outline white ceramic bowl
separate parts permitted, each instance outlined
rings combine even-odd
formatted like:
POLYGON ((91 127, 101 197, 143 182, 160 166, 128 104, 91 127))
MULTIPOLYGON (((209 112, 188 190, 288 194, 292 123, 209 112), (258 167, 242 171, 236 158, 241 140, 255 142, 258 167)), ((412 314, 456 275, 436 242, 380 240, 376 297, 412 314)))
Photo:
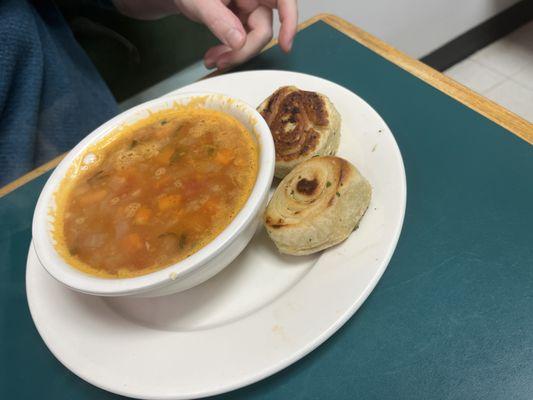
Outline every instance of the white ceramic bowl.
POLYGON ((135 107, 121 114, 99 127, 78 144, 61 162, 48 180, 39 197, 34 214, 32 230, 34 247, 40 262, 52 277, 70 288, 84 293, 103 296, 141 296, 148 297, 165 295, 185 290, 201 283, 213 276, 230 263, 247 245, 255 232, 260 221, 261 214, 266 204, 273 177, 275 158, 274 144, 267 124, 256 110, 248 104, 221 94, 203 93, 192 93, 172 96, 150 101, 135 107), (68 265, 55 249, 52 236, 53 220, 53 212, 55 208, 54 194, 73 161, 90 145, 110 134, 119 126, 132 123, 148 116, 150 112, 172 108, 177 104, 186 104, 199 97, 205 97, 201 107, 223 111, 233 116, 246 126, 258 144, 259 152, 259 162, 258 175, 250 196, 244 206, 225 230, 207 245, 189 257, 164 269, 141 276, 131 278, 109 279, 88 275, 68 265))

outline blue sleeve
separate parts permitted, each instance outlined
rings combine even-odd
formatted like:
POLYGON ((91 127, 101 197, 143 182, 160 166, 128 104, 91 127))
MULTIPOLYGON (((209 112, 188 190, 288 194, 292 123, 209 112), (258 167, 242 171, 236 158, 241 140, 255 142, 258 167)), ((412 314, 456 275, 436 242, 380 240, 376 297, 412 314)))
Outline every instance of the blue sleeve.
POLYGON ((1 0, 0 5, 0 100, 0 187, 32 169, 69 150, 96 127, 117 113, 116 102, 91 61, 76 41, 59 11, 51 1, 30 2, 18 0, 1 0))

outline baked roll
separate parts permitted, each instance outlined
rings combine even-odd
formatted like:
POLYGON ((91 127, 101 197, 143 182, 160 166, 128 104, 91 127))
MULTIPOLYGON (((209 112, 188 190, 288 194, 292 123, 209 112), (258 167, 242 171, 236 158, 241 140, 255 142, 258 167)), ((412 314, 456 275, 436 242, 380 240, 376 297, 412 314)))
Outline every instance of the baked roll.
POLYGON ((372 189, 368 182, 352 164, 341 158, 329 156, 325 157, 315 157, 300 164, 291 171, 280 183, 269 203, 264 214, 264 222, 267 232, 281 253, 296 255, 311 254, 330 247, 345 240, 358 225, 370 203, 372 189))
POLYGON ((276 158, 275 177, 282 178, 298 164, 314 156, 335 155, 339 145, 340 137, 341 117, 329 99, 324 95, 314 92, 301 90, 293 86, 286 86, 280 88, 269 97, 257 108, 270 127, 274 140, 276 152, 276 158))

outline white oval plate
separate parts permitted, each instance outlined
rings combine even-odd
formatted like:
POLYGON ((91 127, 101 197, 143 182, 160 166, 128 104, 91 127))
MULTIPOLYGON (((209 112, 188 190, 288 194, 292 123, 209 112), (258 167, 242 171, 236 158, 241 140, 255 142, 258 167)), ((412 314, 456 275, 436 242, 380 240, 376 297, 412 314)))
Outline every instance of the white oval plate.
POLYGON ((371 292, 382 275, 394 251, 402 227, 406 201, 406 182, 401 154, 390 130, 377 113, 357 95, 330 81, 303 74, 281 71, 252 71, 225 75, 201 81, 183 88, 177 92, 204 91, 224 93, 256 105, 280 86, 290 85, 327 94, 342 115, 342 129, 339 155, 353 162, 373 186, 373 197, 369 208, 358 229, 345 242, 318 255, 302 257, 280 256, 261 228, 245 251, 223 271, 202 285, 175 295, 154 299, 101 298, 73 292, 58 283, 44 271, 31 246, 28 258, 26 282, 28 302, 35 325, 49 349, 70 370, 87 381, 108 391, 142 399, 178 399, 203 397, 233 390, 260 380, 290 365, 320 345, 351 317, 371 292))

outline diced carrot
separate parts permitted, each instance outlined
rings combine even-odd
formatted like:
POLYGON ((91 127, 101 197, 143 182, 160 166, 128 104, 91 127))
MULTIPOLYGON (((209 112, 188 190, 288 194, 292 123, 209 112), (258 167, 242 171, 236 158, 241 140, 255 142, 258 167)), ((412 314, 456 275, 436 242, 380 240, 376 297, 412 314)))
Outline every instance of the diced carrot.
POLYGON ((143 206, 136 212, 134 220, 135 224, 141 225, 145 225, 149 220, 152 214, 152 210, 147 207, 143 206))
POLYGON ((172 157, 175 151, 175 149, 171 147, 165 147, 164 149, 160 151, 158 155, 155 158, 157 162, 163 165, 169 165, 172 157))
POLYGON ((221 149, 216 153, 215 158, 215 160, 219 163, 223 165, 227 165, 232 162, 235 157, 235 155, 233 151, 229 149, 221 149))
POLYGON ((144 243, 141 237, 138 233, 131 233, 127 235, 122 239, 122 246, 126 249, 130 251, 136 251, 140 250, 144 247, 144 243))
POLYGON ((161 211, 165 211, 170 209, 173 208, 177 208, 180 206, 182 198, 180 195, 176 194, 172 195, 167 195, 163 196, 158 199, 158 206, 161 211))
POLYGON ((81 206, 85 206, 96 203, 102 200, 106 197, 107 193, 108 192, 104 189, 98 189, 100 190, 91 191, 87 192, 81 196, 80 196, 78 201, 81 206))

